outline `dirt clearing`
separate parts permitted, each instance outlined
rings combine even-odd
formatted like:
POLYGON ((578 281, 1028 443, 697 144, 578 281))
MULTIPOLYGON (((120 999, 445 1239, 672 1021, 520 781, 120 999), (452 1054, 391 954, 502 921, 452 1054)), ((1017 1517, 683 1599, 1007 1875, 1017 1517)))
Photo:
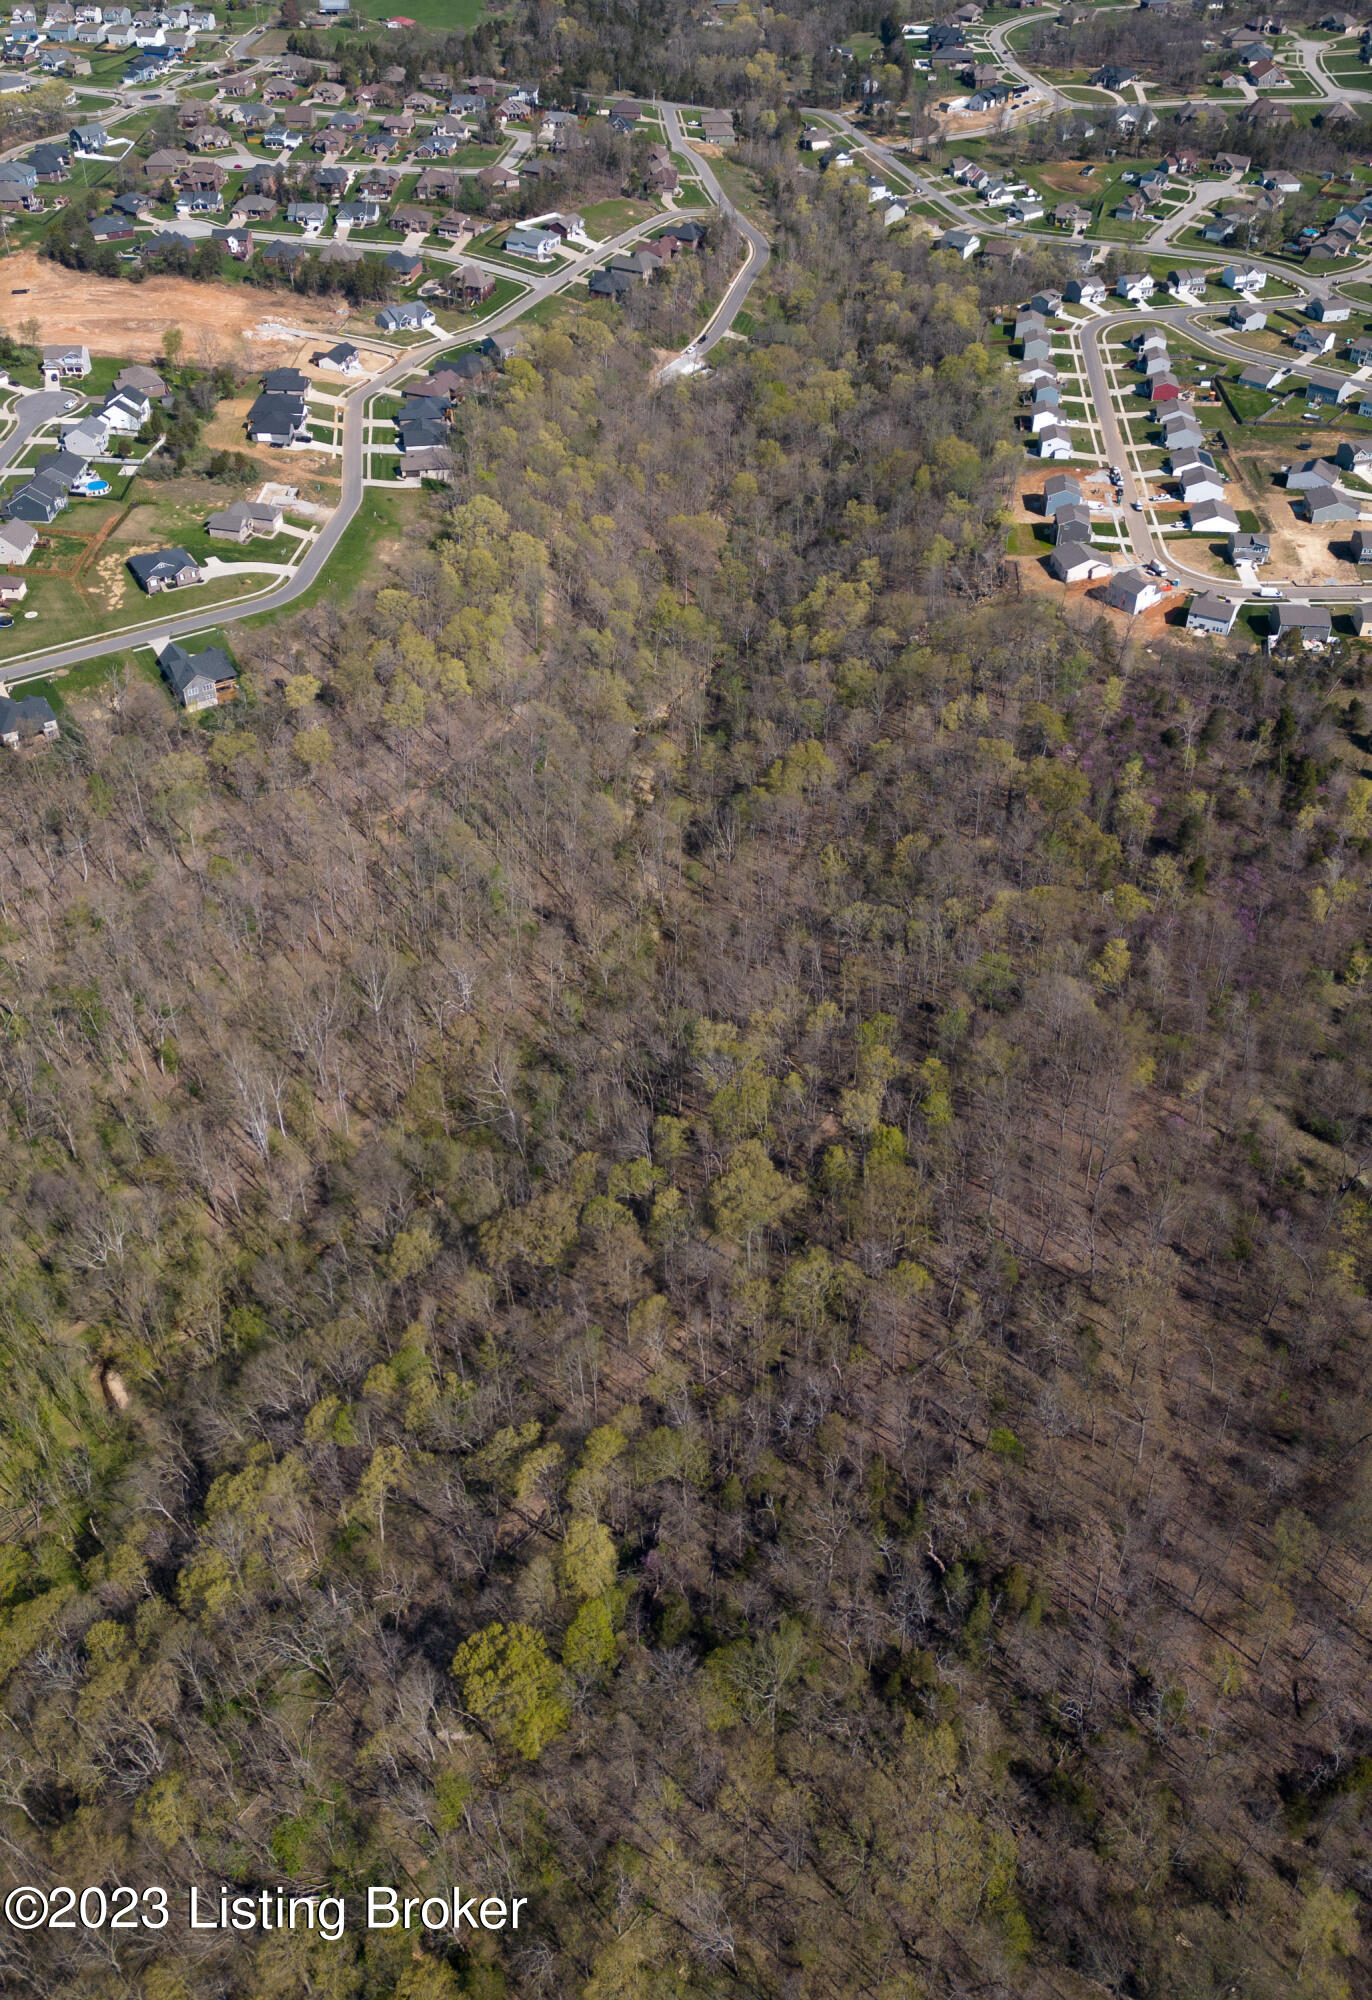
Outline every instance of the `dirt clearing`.
POLYGON ((144 360, 158 356, 165 329, 178 325, 185 336, 185 358, 207 364, 227 361, 255 369, 274 365, 300 347, 300 329, 314 329, 333 338, 351 310, 341 298, 332 305, 244 285, 204 284, 183 278, 155 277, 138 284, 77 273, 23 251, 4 260, 6 284, 0 283, 0 328, 13 337, 26 320, 37 321, 42 343, 79 342, 97 354, 144 360), (263 325, 296 329, 265 340, 246 337, 263 325))

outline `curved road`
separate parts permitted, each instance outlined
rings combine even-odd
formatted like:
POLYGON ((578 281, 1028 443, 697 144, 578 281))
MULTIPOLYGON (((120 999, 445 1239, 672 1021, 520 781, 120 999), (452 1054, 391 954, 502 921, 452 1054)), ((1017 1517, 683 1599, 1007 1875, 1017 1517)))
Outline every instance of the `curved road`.
MULTIPOLYGON (((146 618, 93 640, 34 651, 0 666, 0 679, 13 686, 101 656, 117 649, 146 644, 151 637, 185 638, 198 632, 285 609, 305 594, 318 579, 363 501, 367 407, 377 395, 445 352, 509 327, 537 304, 585 276, 601 262, 643 236, 647 224, 640 222, 533 282, 521 296, 474 329, 413 346, 386 370, 344 398, 341 495, 335 510, 287 583, 239 601, 168 616, 146 618)), ((701 181, 748 242, 749 254, 703 334, 687 352, 702 356, 728 331, 771 254, 766 240, 726 197, 707 161, 699 160, 701 181)), ((38 423, 61 412, 51 407, 23 427, 23 414, 33 402, 54 403, 52 396, 26 398, 20 403, 21 423, 0 448, 0 467, 9 462, 38 423)), ((676 107, 664 107, 675 144, 682 133, 676 107)), ((676 219, 704 218, 709 211, 682 209, 676 219)), ((290 454, 282 453, 282 474, 289 474, 290 454)))
MULTIPOLYGON (((732 222, 749 247, 745 260, 705 329, 685 351, 691 362, 699 362, 729 330, 770 257, 770 245, 763 235, 726 195, 708 158, 694 150, 694 170, 719 211, 732 222)), ((681 122, 681 105, 663 104, 669 149, 683 154, 689 145, 681 122)))
MULTIPOLYGON (((413 347, 387 370, 344 398, 341 493, 336 509, 288 582, 229 605, 145 620, 92 641, 33 652, 0 669, 5 679, 16 683, 103 655, 114 645, 142 645, 152 634, 186 638, 198 631, 285 609, 314 586, 362 503, 366 459, 366 413, 374 397, 444 352, 472 341, 472 331, 413 347)), ((707 158, 693 150, 693 169, 720 213, 729 218, 746 243, 746 258, 707 325, 665 374, 693 367, 728 333, 771 255, 767 238, 732 204, 707 158)), ((867 161, 944 214, 951 225, 974 226, 983 234, 1020 234, 995 216, 973 212, 904 156, 862 131, 844 114, 815 109, 802 114, 841 132, 867 161)), ((1122 312, 1081 323, 1083 364, 1111 458, 1125 469, 1127 499, 1139 498, 1136 461, 1120 426, 1102 340, 1120 324, 1140 325, 1140 315, 1122 312)), ((532 282, 522 296, 482 324, 480 336, 498 332, 644 233, 642 223, 532 282)), ((1165 541, 1155 536, 1146 514, 1126 513, 1132 551, 1139 560, 1158 560, 1204 589, 1228 580, 1188 570, 1169 556, 1165 541)), ((1218 337, 1197 319, 1205 309, 1180 307, 1156 309, 1148 319, 1183 324, 1195 343, 1228 360, 1251 361, 1257 354, 1218 337)), ((1082 108, 1029 70, 1006 45, 1010 22, 988 31, 987 42, 1003 67, 1036 90, 1052 106, 1082 108)), ((11 461, 43 416, 29 407, 44 399, 29 398, 20 406, 19 425, 0 447, 0 466, 11 461)), ((1145 254, 1164 246, 1179 261, 1214 263, 1214 253, 1171 247, 1165 222, 1138 248, 1145 254)), ((688 147, 679 103, 660 105, 670 148, 680 153, 688 147)), ((1310 73, 1328 97, 1336 93, 1319 60, 1318 45, 1302 45, 1310 73)), ((1372 271, 1372 254, 1325 283, 1331 291, 1372 271)), ((1258 255, 1244 260, 1291 283, 1301 283, 1289 267, 1258 255)), ((1316 595, 1342 601, 1365 595, 1356 585, 1316 587, 1316 595)))

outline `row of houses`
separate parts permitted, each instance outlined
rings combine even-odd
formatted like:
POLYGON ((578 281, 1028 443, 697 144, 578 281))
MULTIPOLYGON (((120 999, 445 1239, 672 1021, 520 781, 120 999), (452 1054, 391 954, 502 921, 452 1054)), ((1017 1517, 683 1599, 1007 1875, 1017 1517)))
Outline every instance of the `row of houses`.
POLYGON ((703 222, 687 221, 671 225, 658 236, 646 240, 632 251, 620 253, 611 258, 604 268, 593 273, 587 284, 591 297, 620 301, 638 286, 656 278, 676 255, 700 250, 707 240, 707 226, 703 222))

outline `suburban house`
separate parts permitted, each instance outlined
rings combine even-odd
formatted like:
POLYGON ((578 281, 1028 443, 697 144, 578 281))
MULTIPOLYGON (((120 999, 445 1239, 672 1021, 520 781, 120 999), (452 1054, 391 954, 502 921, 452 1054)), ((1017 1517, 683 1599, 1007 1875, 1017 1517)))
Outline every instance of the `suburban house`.
POLYGON ((1361 519, 1361 510, 1357 502, 1341 493, 1331 486, 1316 486, 1306 490, 1302 503, 1306 518, 1313 524, 1320 525, 1357 520, 1361 519))
POLYGON ((1162 420, 1163 442, 1170 451, 1181 448, 1202 446, 1203 433, 1191 410, 1183 405, 1178 405, 1166 413, 1162 420))
POLYGON ((128 557, 127 565, 136 580, 147 593, 152 594, 193 586, 205 581, 205 572, 183 548, 175 547, 151 553, 128 557))
POLYGON ((1270 626, 1266 649, 1271 652, 1283 638, 1295 635, 1306 650, 1322 648, 1332 638, 1332 616, 1328 606, 1297 601, 1272 604, 1269 613, 1270 626))
POLYGON ((1116 295, 1135 304, 1143 303, 1152 297, 1156 288, 1154 279, 1147 273, 1139 273, 1121 275, 1115 286, 1116 295))
POLYGON ((313 355, 311 359, 313 366, 348 376, 357 376, 365 372, 357 348, 350 343, 340 342, 333 347, 313 355))
POLYGON ((1234 566, 1245 565, 1255 568, 1263 566, 1270 561, 1271 553, 1270 538, 1264 535, 1242 532, 1231 536, 1228 551, 1229 562, 1234 566))
POLYGON ((1187 532, 1194 534, 1218 534, 1228 537, 1238 531, 1239 525, 1237 513, 1223 501, 1208 499, 1199 501, 1188 509, 1186 520, 1187 532))
POLYGON ((1083 490, 1078 480, 1070 475, 1054 474, 1045 481, 1042 496, 1044 515, 1051 519, 1064 507, 1082 507, 1084 498, 1083 490))
POLYGON ((1098 306, 1103 304, 1107 295, 1107 289, 1103 281, 1091 278, 1069 279, 1064 288, 1064 297, 1067 302, 1089 306, 1098 306))
POLYGON ((251 441, 284 448, 310 439, 307 408, 304 396, 264 390, 251 407, 245 424, 251 441))
POLYGON ((256 536, 272 537, 281 530, 284 513, 279 505, 237 500, 225 509, 210 515, 205 523, 210 539, 228 540, 241 544, 256 536))
POLYGON ((462 265, 453 270, 447 281, 448 296, 468 308, 481 304, 494 295, 497 281, 493 275, 472 265, 462 265))
POLYGON ((1236 302, 1230 309, 1227 318, 1227 324, 1235 330, 1249 332, 1261 330, 1266 326, 1266 314, 1251 303, 1241 304, 1236 302))
POLYGON ((1066 585, 1095 581, 1110 574, 1111 564, 1088 544, 1077 540, 1069 540, 1054 548, 1047 557, 1046 566, 1049 573, 1058 581, 1066 585))
POLYGON ((1359 392, 1359 387, 1352 378, 1327 371, 1312 369, 1304 379, 1308 406, 1333 405, 1340 406, 1359 392))
POLYGON ((237 668, 223 649, 212 647, 193 655, 177 642, 170 642, 163 648, 158 661, 159 668, 186 709, 194 711, 210 708, 233 700, 237 693, 237 668))
POLYGON ((1238 611, 1237 603, 1212 592, 1202 592, 1194 596, 1187 610, 1186 630, 1227 637, 1233 627, 1238 611))
POLYGON ((562 247, 560 238, 551 231, 534 229, 512 229, 507 233, 502 246, 507 254, 540 262, 548 262, 562 247))
POLYGON ((947 231, 939 238, 938 247, 943 250, 952 251, 964 261, 971 258, 981 246, 981 237, 974 231, 955 228, 947 231))
POLYGON ((431 327, 436 323, 434 313, 426 306, 420 303, 385 306, 375 316, 375 322, 384 332, 421 331, 431 327))
POLYGON ((70 497, 70 484, 59 477, 40 473, 29 479, 9 495, 4 503, 5 512, 11 520, 49 525, 67 505, 70 497))
POLYGON ((325 203, 302 201, 289 203, 286 212, 286 220, 301 227, 305 235, 316 235, 320 233, 328 220, 329 210, 325 203))
POLYGON ((1297 351, 1305 355, 1320 356, 1331 352, 1336 343, 1337 337, 1334 331, 1311 325, 1300 327, 1294 337, 1293 344, 1297 351))
POLYGON ((496 361, 488 354, 477 348, 463 351, 435 368, 428 379, 429 390, 438 395, 457 399, 488 381, 496 372, 496 361))
POLYGON ((89 351, 85 346, 67 345, 49 345, 40 349, 44 375, 61 379, 82 378, 90 373, 91 365, 89 351))
POLYGON ((1164 594, 1162 585, 1140 569, 1135 568, 1113 574, 1105 593, 1105 602, 1114 608, 1122 610, 1132 617, 1158 603, 1164 594))
POLYGON ((1351 308, 1347 303, 1319 294, 1312 296, 1305 308, 1306 316, 1325 325, 1347 322, 1351 314, 1351 308))
POLYGON ((1178 476, 1182 500, 1189 508, 1195 508, 1205 502, 1222 500, 1226 484, 1217 472, 1200 465, 1188 465, 1178 476))
POLYGON ((15 751, 26 741, 55 739, 60 731, 54 712, 46 699, 35 694, 15 699, 6 694, 0 696, 0 744, 15 751))
POLYGON ((1262 289, 1266 282, 1266 272, 1260 268, 1235 264, 1231 264, 1222 271, 1220 281, 1222 287, 1235 291, 1249 292, 1262 289))
POLYGON ((1059 508, 1052 518, 1055 546, 1069 540, 1092 541, 1093 521, 1089 508, 1084 505, 1069 504, 1059 508))
POLYGON ((1272 392, 1285 378, 1288 371, 1283 365, 1271 362, 1256 362, 1247 365, 1239 372, 1238 381, 1239 387, 1272 392))
POLYGON ((1372 563, 1372 532, 1360 528, 1354 530, 1349 537, 1349 547, 1352 558, 1357 564, 1372 563))
POLYGON ((0 561, 13 566, 22 566, 33 552, 38 543, 37 531, 30 523, 20 520, 0 521, 0 561))
POLYGON ((1336 462, 1320 458, 1308 460, 1296 465, 1287 466, 1285 482, 1288 491, 1302 491, 1334 485, 1338 480, 1340 468, 1336 462))

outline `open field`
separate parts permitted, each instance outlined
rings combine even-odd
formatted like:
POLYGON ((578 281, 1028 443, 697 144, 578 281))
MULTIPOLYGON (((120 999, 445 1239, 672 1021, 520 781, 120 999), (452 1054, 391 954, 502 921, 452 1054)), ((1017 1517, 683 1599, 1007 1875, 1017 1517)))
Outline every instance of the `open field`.
POLYGON ((319 303, 290 294, 168 277, 152 278, 139 285, 71 271, 26 251, 7 260, 8 292, 0 292, 0 329, 12 336, 26 319, 38 320, 45 342, 80 341, 94 352, 143 361, 157 356, 167 327, 181 327, 187 359, 234 360, 253 367, 275 365, 311 331, 334 336, 351 311, 344 300, 319 303), (280 325, 296 330, 279 338, 251 337, 259 327, 280 325))

